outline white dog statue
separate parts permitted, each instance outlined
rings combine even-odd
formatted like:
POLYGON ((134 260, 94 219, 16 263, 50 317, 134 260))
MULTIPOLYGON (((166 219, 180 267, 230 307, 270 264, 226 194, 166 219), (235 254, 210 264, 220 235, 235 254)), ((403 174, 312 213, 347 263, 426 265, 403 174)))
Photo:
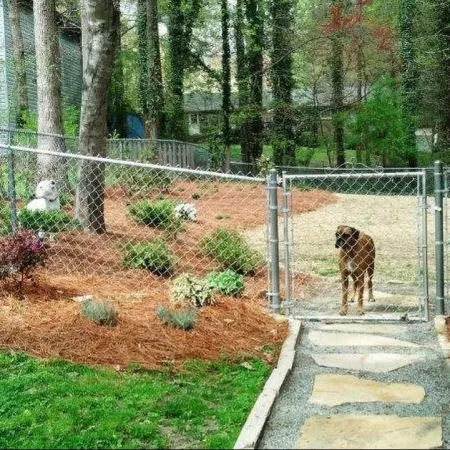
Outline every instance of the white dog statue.
POLYGON ((36 198, 31 201, 27 204, 26 209, 31 212, 42 211, 52 211, 60 209, 60 205, 59 196, 55 180, 44 180, 39 182, 36 188, 35 195, 36 198))

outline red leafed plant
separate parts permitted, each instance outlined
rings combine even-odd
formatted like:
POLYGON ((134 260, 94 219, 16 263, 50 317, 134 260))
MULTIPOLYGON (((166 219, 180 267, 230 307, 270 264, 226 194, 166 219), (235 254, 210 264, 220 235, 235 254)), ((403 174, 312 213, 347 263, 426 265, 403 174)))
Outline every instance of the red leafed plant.
POLYGON ((0 239, 0 279, 13 278, 19 283, 20 288, 24 280, 32 278, 32 273, 38 266, 44 266, 46 260, 48 256, 47 250, 44 244, 33 230, 20 230, 10 236, 4 237, 0 239))

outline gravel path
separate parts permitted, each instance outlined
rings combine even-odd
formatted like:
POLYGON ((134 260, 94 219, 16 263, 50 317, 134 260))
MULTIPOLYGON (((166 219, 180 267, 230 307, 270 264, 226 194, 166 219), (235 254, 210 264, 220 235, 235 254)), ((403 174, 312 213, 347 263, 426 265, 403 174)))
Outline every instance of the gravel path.
MULTIPOLYGON (((376 334, 419 344, 420 347, 411 348, 389 347, 319 347, 312 344, 307 337, 312 330, 324 329, 327 325, 319 323, 303 322, 301 339, 298 345, 296 358, 293 371, 287 380, 277 400, 264 432, 259 448, 293 448, 299 436, 301 428, 307 418, 314 416, 325 416, 337 414, 356 414, 414 416, 435 416, 442 417, 443 448, 450 448, 450 373, 441 353, 432 323, 397 324, 398 332, 386 334, 380 333, 376 334), (425 389, 425 397, 421 404, 389 403, 353 403, 332 407, 307 403, 313 389, 314 377, 319 374, 348 374, 380 382, 415 383, 425 389), (342 369, 319 367, 311 357, 311 353, 381 353, 420 355, 425 359, 387 373, 358 372, 342 369)), ((378 325, 369 325, 366 330, 373 333, 378 325)))

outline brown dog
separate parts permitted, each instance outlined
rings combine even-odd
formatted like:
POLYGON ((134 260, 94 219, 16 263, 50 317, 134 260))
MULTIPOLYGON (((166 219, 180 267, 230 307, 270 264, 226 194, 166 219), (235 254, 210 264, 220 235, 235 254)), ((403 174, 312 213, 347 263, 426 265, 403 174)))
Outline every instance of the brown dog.
POLYGON ((353 280, 355 293, 358 301, 357 314, 364 315, 363 305, 364 277, 367 271, 368 277, 369 301, 374 301, 372 279, 374 271, 375 259, 375 246, 372 238, 365 234, 350 226, 341 225, 337 228, 335 248, 340 248, 339 259, 339 266, 341 275, 342 289, 342 299, 340 315, 347 315, 348 308, 349 275, 353 280))

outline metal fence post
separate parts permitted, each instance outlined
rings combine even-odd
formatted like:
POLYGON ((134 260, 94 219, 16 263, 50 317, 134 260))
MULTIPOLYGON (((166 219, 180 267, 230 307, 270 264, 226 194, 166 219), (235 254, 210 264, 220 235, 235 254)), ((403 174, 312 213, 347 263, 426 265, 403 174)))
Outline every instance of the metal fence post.
POLYGON ((444 302, 445 282, 444 273, 444 244, 443 199, 443 195, 444 191, 443 186, 443 165, 441 161, 436 161, 434 165, 435 195, 435 238, 436 270, 436 288, 435 309, 436 315, 442 315, 445 313, 444 302))
POLYGON ((291 288, 291 254, 290 256, 291 248, 291 243, 289 231, 289 193, 286 179, 285 177, 287 173, 283 170, 283 184, 282 182, 283 190, 283 228, 284 250, 285 281, 285 300, 286 312, 290 315, 292 311, 291 288))
POLYGON ((270 288, 270 306, 273 311, 277 313, 280 311, 280 284, 279 261, 279 243, 278 220, 278 203, 277 192, 278 188, 277 183, 277 171, 273 168, 270 172, 268 179, 269 217, 269 252, 271 264, 271 280, 272 282, 270 288))
POLYGON ((7 150, 8 154, 8 194, 10 201, 10 219, 12 231, 15 232, 17 229, 17 221, 16 198, 15 171, 14 162, 14 155, 13 151, 11 147, 11 135, 8 131, 8 146, 7 150))

